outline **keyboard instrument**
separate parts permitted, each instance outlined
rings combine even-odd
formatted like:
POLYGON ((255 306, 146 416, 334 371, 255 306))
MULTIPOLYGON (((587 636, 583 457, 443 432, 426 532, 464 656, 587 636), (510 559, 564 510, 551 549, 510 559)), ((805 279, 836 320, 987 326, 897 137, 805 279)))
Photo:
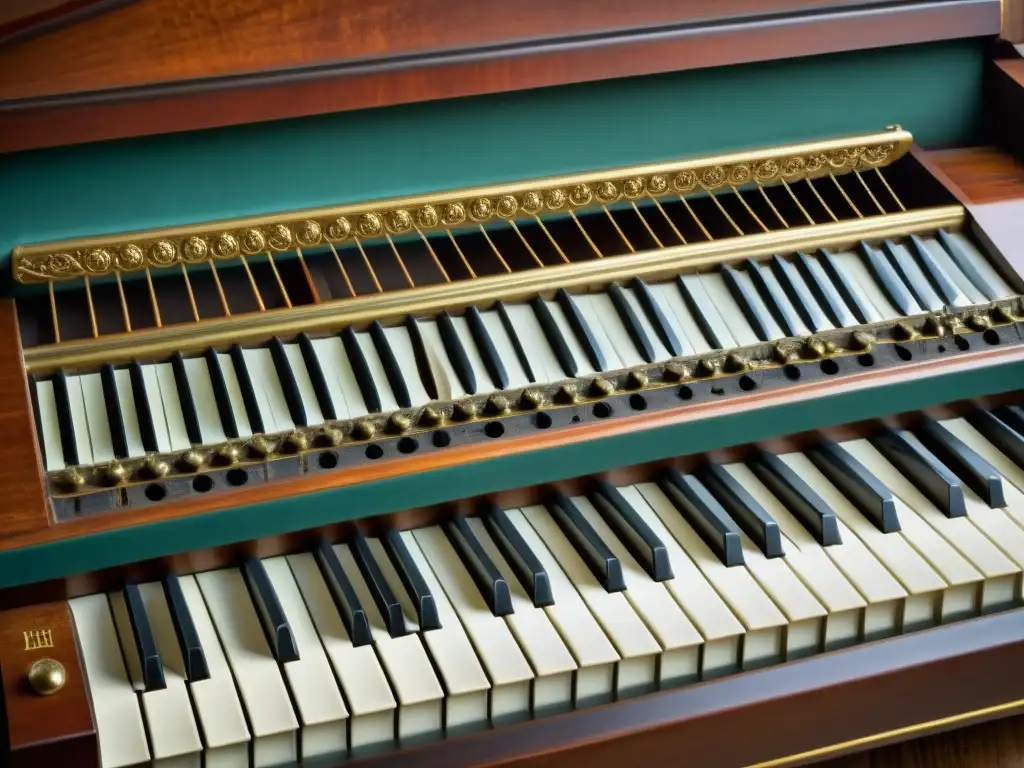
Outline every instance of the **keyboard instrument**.
POLYGON ((518 17, 448 6, 464 25, 441 25, 438 3, 389 0, 374 15, 343 2, 335 17, 305 0, 280 8, 249 0, 216 9, 188 0, 179 25, 155 25, 173 11, 165 0, 49 10, 54 19, 0 41, 0 272, 0 680, 0 763, 12 766, 215 768, 629 764, 685 754, 688 764, 745 768, 802 764, 1024 710, 1024 542, 1024 83, 1015 2, 769 3, 756 14, 732 1, 712 13, 687 3, 569 17, 528 0, 518 17), (273 29, 257 69, 245 57, 273 29), (29 73, 17 82, 4 74, 7 58, 29 73))

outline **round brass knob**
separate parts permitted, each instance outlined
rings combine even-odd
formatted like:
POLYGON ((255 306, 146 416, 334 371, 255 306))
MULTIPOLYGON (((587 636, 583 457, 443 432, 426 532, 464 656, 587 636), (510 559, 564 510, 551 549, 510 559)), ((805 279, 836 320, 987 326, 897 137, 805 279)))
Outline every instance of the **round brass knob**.
POLYGON ((46 696, 51 695, 62 689, 66 681, 66 672, 64 666, 58 661, 47 658, 35 660, 29 668, 27 675, 28 681, 31 686, 38 694, 46 696))

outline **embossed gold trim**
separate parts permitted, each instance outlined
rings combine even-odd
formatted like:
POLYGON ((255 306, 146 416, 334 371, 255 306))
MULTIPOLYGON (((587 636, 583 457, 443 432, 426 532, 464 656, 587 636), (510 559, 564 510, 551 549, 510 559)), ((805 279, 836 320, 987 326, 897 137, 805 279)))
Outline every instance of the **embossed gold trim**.
POLYGON ((13 250, 12 267, 16 280, 23 283, 55 281, 215 261, 230 260, 241 256, 342 242, 356 235, 363 238, 438 230, 500 219, 509 220, 642 198, 653 198, 755 183, 763 185, 847 173, 857 170, 884 167, 905 154, 912 144, 912 135, 895 125, 881 132, 660 163, 413 196, 176 227, 19 246, 13 250))
POLYGON ((485 309, 498 299, 510 301, 552 294, 560 287, 578 293, 635 277, 654 280, 723 263, 821 247, 840 248, 865 240, 873 242, 892 237, 931 232, 939 228, 960 229, 965 215, 961 206, 945 206, 895 214, 789 229, 722 240, 683 245, 600 260, 559 265, 524 272, 483 277, 474 280, 439 284, 249 314, 213 319, 194 324, 148 329, 34 347, 23 351, 27 372, 41 374, 61 368, 66 370, 138 360, 161 359, 176 351, 184 354, 212 347, 259 342, 275 336, 290 337, 302 332, 319 333, 334 331, 346 326, 362 327, 376 320, 388 325, 407 316, 434 313, 447 309, 457 312, 470 305, 485 309))

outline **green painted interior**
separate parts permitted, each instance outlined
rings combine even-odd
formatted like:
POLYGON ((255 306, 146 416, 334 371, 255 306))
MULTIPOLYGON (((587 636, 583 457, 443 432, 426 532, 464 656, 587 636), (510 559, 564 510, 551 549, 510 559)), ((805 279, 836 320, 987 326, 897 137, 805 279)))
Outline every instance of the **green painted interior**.
POLYGON ((775 405, 749 412, 720 415, 713 418, 534 451, 510 454, 484 461, 181 518, 105 532, 0 553, 0 589, 150 559, 184 551, 210 547, 438 503, 605 471, 613 468, 701 452, 787 434, 889 415, 967 398, 1016 390, 1024 378, 1024 361, 985 368, 937 374, 884 387, 813 397, 801 402, 775 405))
MULTIPOLYGON (((980 127, 983 40, 962 40, 624 79, 361 111, 219 129, 0 155, 0 266, 4 267, 15 244, 186 223, 601 168, 881 129, 885 124, 900 123, 924 146, 966 143, 980 127)), ((11 290, 9 270, 3 268, 7 290, 11 290)))

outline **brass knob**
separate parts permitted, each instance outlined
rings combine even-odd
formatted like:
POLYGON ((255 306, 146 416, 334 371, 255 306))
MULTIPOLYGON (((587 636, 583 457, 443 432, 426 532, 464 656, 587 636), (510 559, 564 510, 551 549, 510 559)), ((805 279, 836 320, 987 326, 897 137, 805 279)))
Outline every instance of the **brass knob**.
POLYGON ((42 658, 32 663, 27 674, 28 682, 37 693, 44 696, 52 695, 62 689, 66 681, 66 672, 64 666, 56 660, 48 658, 42 658))

